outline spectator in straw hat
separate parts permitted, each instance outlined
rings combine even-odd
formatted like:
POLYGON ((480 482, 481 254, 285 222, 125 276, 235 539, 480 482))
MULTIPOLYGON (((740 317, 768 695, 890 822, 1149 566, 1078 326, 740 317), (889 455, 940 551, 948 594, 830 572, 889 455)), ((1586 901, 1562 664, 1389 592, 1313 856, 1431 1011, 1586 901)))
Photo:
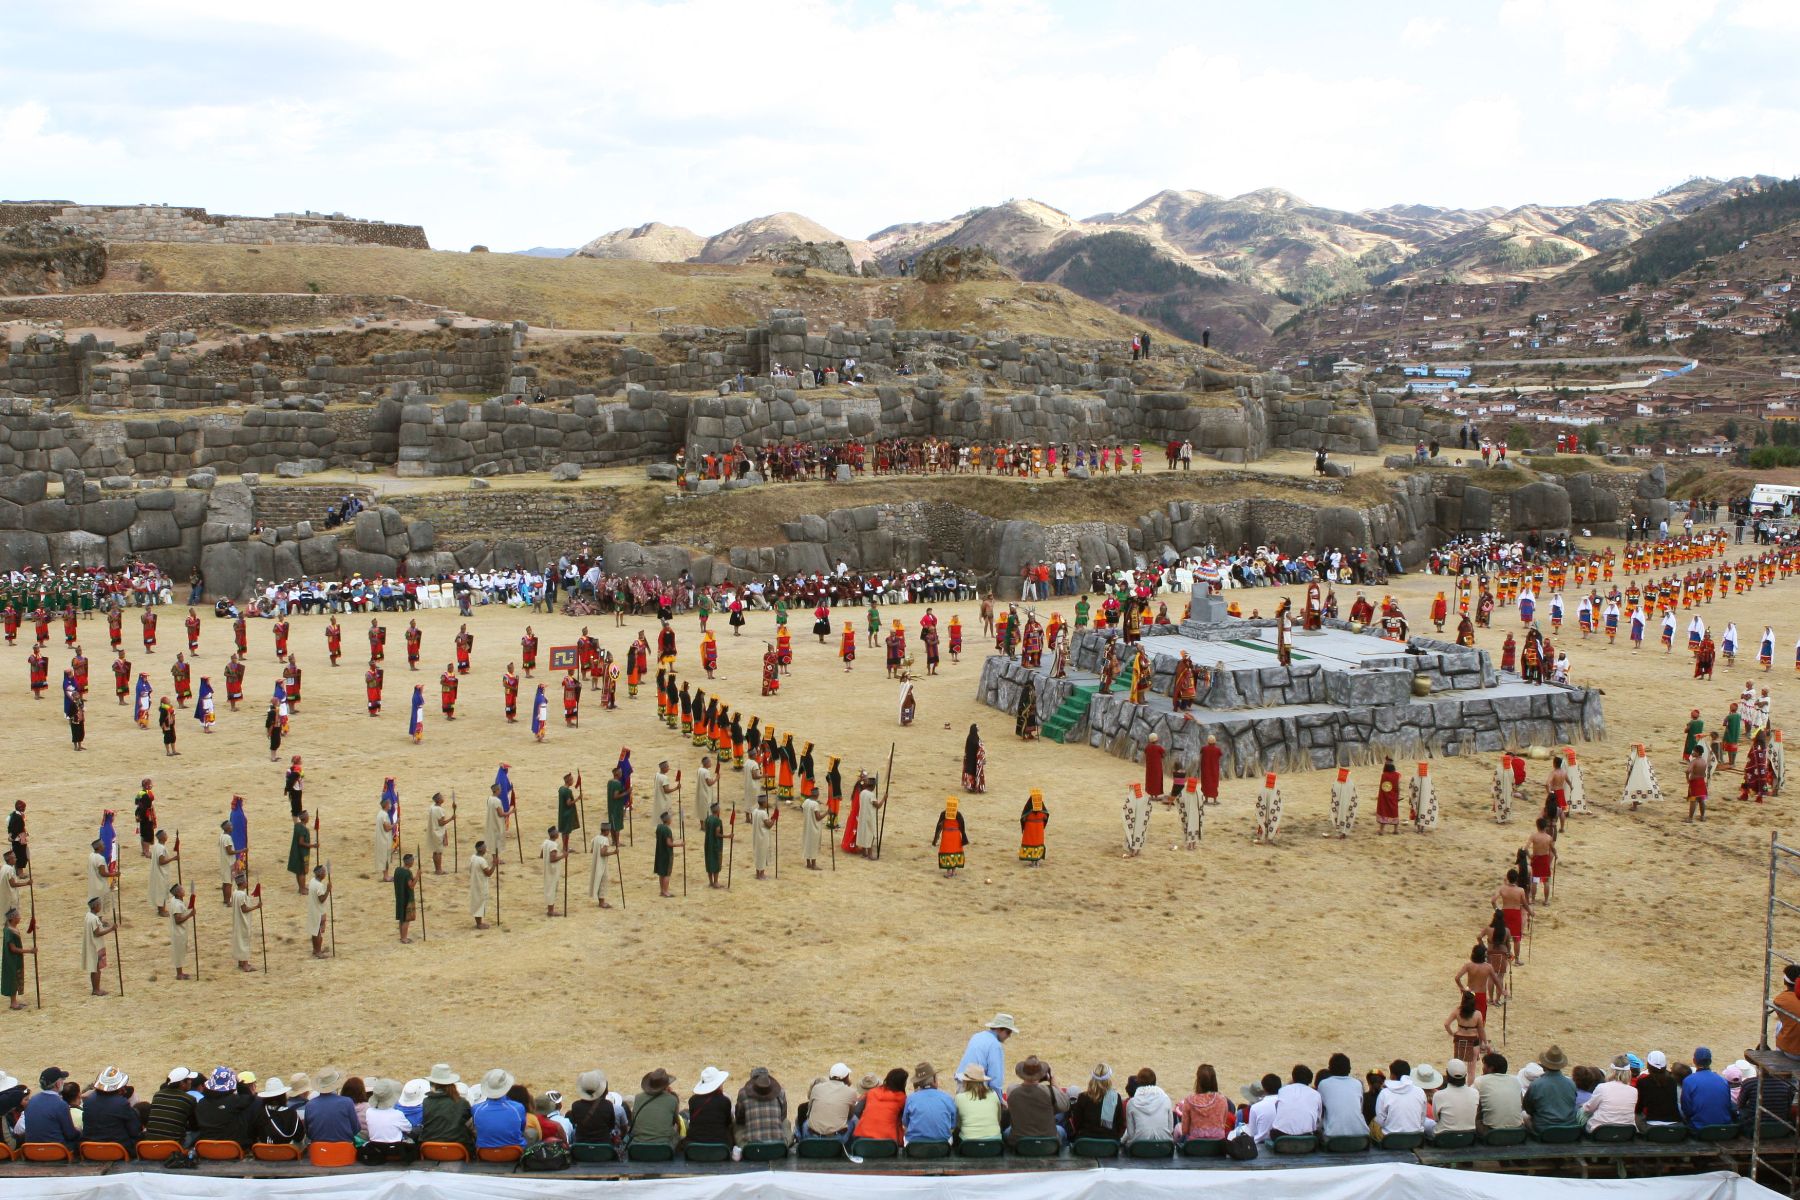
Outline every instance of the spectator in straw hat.
POLYGON ((962 1086, 955 1098, 958 1117, 957 1132, 960 1141, 984 1141, 1002 1137, 1004 1113, 999 1094, 989 1089, 990 1081, 986 1071, 979 1063, 971 1063, 958 1072, 958 1079, 962 1086))
POLYGON ((369 1105, 366 1115, 369 1141, 389 1145, 409 1142, 413 1127, 411 1122, 397 1107, 403 1087, 399 1081, 389 1078, 377 1078, 371 1087, 369 1105))
POLYGON ((423 1124, 423 1102, 430 1089, 429 1083, 424 1078, 415 1078, 409 1080, 404 1084, 396 1107, 402 1112, 416 1129, 423 1124))
POLYGON ((1019 1138, 1062 1138, 1058 1118, 1068 1112, 1068 1096, 1062 1089, 1055 1086, 1050 1066, 1033 1054, 1018 1064, 1014 1069, 1020 1081, 1006 1094, 1006 1106, 1011 1120, 1007 1135, 1009 1144, 1015 1144, 1019 1138))
POLYGON ((701 1144, 730 1145, 735 1143, 733 1124, 733 1106, 721 1089, 729 1077, 728 1073, 711 1065, 703 1069, 693 1089, 688 1106, 687 1141, 701 1144))
POLYGON ((641 1092, 633 1099, 629 1143, 635 1145, 675 1146, 679 1139, 679 1098, 672 1088, 675 1077, 658 1067, 641 1078, 641 1092))
POLYGON ((576 1081, 577 1099, 570 1108, 569 1115, 574 1131, 571 1141, 577 1143, 612 1144, 625 1127, 625 1120, 608 1096, 608 1080, 604 1072, 597 1070, 581 1072, 576 1081))
POLYGON ((972 1035, 959 1062, 956 1074, 960 1079, 970 1064, 977 1063, 983 1067, 987 1081, 996 1086, 1006 1075, 1004 1044, 1017 1030, 1014 1018, 1008 1013, 997 1013, 983 1028, 972 1035))
POLYGON ((738 1091, 734 1108, 734 1118, 740 1145, 762 1142, 787 1142, 789 1130, 787 1100, 784 1090, 767 1067, 759 1066, 752 1069, 744 1086, 738 1091))
POLYGON ((458 1091, 460 1077, 446 1064, 441 1063, 433 1066, 426 1079, 430 1089, 422 1103, 421 1140, 459 1143, 472 1152, 474 1144, 471 1106, 458 1091))
POLYGON ((946 1142, 952 1139, 956 1128, 957 1110, 955 1100, 939 1087, 936 1071, 929 1062, 920 1062, 914 1069, 912 1080, 913 1090, 901 1113, 907 1142, 946 1142))
POLYGON ((303 1110, 290 1102, 290 1085, 278 1077, 271 1077, 257 1090, 256 1095, 261 1102, 254 1131, 257 1142, 273 1144, 296 1144, 301 1140, 304 1126, 303 1110))
POLYGON ((495 1068, 484 1074, 480 1087, 481 1100, 472 1104, 471 1113, 477 1149, 525 1146, 526 1106, 506 1096, 516 1082, 513 1076, 502 1068, 495 1068))
POLYGON ((119 1143, 134 1153, 136 1143, 142 1135, 143 1123, 126 1090, 129 1082, 128 1075, 113 1066, 109 1066, 98 1076, 93 1093, 84 1104, 83 1140, 119 1143))
POLYGON ((353 1142, 361 1132, 354 1101, 338 1093, 345 1081, 342 1070, 334 1067, 324 1067, 315 1072, 315 1092, 305 1105, 304 1116, 308 1139, 313 1142, 353 1142))

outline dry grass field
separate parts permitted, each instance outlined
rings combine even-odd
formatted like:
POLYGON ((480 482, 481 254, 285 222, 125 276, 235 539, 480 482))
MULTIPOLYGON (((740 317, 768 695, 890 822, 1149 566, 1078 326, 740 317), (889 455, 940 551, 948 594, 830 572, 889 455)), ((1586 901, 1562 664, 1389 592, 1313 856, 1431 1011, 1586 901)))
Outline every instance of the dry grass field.
MULTIPOLYGON (((903 730, 876 651, 865 649, 849 675, 795 616, 796 666, 776 699, 757 697, 759 657, 773 618, 757 613, 741 639, 722 628, 718 696, 856 769, 880 770, 895 746, 891 815, 881 862, 837 855, 834 871, 803 872, 791 817, 778 878, 759 883, 741 866, 728 892, 705 888, 695 836, 685 898, 657 899, 645 820, 623 856, 626 908, 600 911, 579 899, 588 859, 576 856, 573 916, 544 917, 537 866, 509 848, 502 928, 477 933, 465 913, 465 876, 426 878, 428 940, 397 945, 389 891, 371 874, 371 844, 383 776, 397 778, 410 842, 433 789, 459 797, 465 857, 497 762, 512 763, 528 855, 542 839, 560 773, 578 768, 596 799, 621 746, 629 746, 643 786, 664 756, 695 778, 699 752, 656 722, 648 692, 603 714, 589 694, 579 730, 555 724, 544 745, 501 719, 499 677, 530 620, 547 647, 573 642, 581 622, 493 607, 477 610, 474 662, 454 724, 438 715, 436 684, 459 620, 452 611, 424 612, 425 670, 409 676, 401 649, 405 616, 390 615, 386 712, 364 716, 359 662, 367 620, 345 620, 346 664, 327 665, 320 616, 294 621, 306 687, 281 764, 268 761, 261 717, 275 669, 268 623, 252 623, 248 704, 206 735, 184 714, 177 759, 113 703, 101 620, 81 629, 95 672, 86 753, 72 754, 57 702, 30 700, 23 646, 0 648, 0 702, 16 761, 11 796, 29 802, 42 944, 43 1011, 5 1014, 5 1065, 17 1074, 57 1062, 83 1078, 116 1061, 145 1084, 177 1062, 285 1074, 326 1064, 406 1078, 446 1059, 467 1075, 504 1063, 532 1086, 569 1086, 576 1071, 599 1064, 622 1087, 661 1064, 690 1084, 703 1064, 768 1065, 794 1090, 839 1058, 861 1071, 955 1059, 968 1032, 998 1009, 1020 1020, 1010 1055, 1042 1054, 1071 1079, 1097 1061, 1153 1067, 1180 1086, 1204 1060, 1230 1085, 1344 1048, 1360 1069, 1397 1055, 1443 1063, 1457 971, 1526 825, 1488 819, 1489 757, 1436 764, 1445 817, 1435 835, 1373 836, 1374 770, 1357 770, 1366 818, 1348 843, 1324 840, 1329 772, 1285 777, 1287 823, 1277 846, 1250 844, 1253 781, 1228 781, 1198 854, 1173 849, 1175 818, 1159 810, 1143 858, 1121 861, 1120 801, 1139 768, 1085 747, 1017 743, 1010 719, 971 700, 983 648, 972 604, 965 661, 919 683, 920 720, 903 730), (190 880, 200 882, 203 979, 175 983, 131 828, 131 795, 142 776, 155 778, 162 825, 181 830, 190 880), (83 852, 107 807, 121 814, 126 998, 90 999, 78 966, 83 852), (292 879, 281 872, 291 826, 279 785, 288 752, 301 753, 337 883, 335 960, 309 960, 292 879), (267 906, 268 974, 232 971, 210 840, 234 792, 245 796, 267 906), (961 797, 972 840, 968 873, 943 879, 926 840, 945 795, 957 794, 961 738, 978 721, 990 752, 988 794, 961 797), (1044 788, 1052 815, 1047 865, 1026 870, 1016 858, 1018 812, 1032 786, 1044 788), (419 746, 404 735, 410 683, 426 683, 427 735, 419 746)), ((1520 1063, 1557 1040, 1580 1062, 1600 1062, 1624 1048, 1684 1053, 1701 1042, 1730 1057, 1756 1040, 1766 842, 1792 797, 1756 807, 1721 798, 1706 825, 1686 825, 1677 782, 1680 727, 1693 705, 1715 721, 1748 677, 1773 687, 1778 724, 1800 697, 1788 659, 1800 582, 1714 603, 1706 618, 1751 632, 1773 619, 1783 648, 1769 676, 1744 663, 1697 685, 1684 656, 1570 641, 1578 679, 1606 688, 1609 741, 1580 747, 1594 816, 1570 821, 1553 904, 1538 922, 1507 1022, 1506 1052, 1520 1063), (1624 748, 1647 739, 1670 801, 1634 814, 1618 808, 1624 748)), ((158 654, 128 653, 165 690, 183 612, 166 609, 158 654)), ((220 677, 231 633, 207 616, 196 673, 220 677)), ((1394 589, 1411 613, 1423 614, 1436 582, 1415 575, 1394 589)), ((587 621, 615 654, 647 622, 587 621)), ((697 665, 696 618, 677 620, 683 667, 697 665)), ((741 776, 726 772, 722 798, 741 798, 741 776)), ((1246 603, 1272 609, 1276 595, 1242 593, 1246 603)), ((918 607, 884 613, 918 628, 918 607)), ((1489 646, 1517 616, 1501 610, 1489 646)))

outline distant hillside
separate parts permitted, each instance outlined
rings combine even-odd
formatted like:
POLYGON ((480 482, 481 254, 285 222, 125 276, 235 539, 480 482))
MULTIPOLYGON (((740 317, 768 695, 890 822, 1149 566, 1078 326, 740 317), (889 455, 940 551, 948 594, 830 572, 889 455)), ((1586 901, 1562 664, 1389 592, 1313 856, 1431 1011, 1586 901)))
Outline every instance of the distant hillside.
POLYGON ((1749 239, 1800 218, 1800 179, 1779 182, 1719 203, 1656 229, 1622 250, 1595 261, 1586 272, 1596 292, 1616 292, 1635 283, 1656 284, 1692 268, 1705 259, 1735 251, 1749 239))
POLYGON ((743 222, 708 238, 683 227, 654 222, 601 235, 574 252, 580 257, 658 262, 687 262, 740 264, 750 260, 760 251, 790 242, 844 242, 856 264, 873 257, 865 241, 846 238, 797 213, 777 213, 743 222))
POLYGON ((551 247, 537 246, 525 250, 506 252, 523 256, 545 258, 565 258, 575 253, 575 248, 569 247, 551 247))

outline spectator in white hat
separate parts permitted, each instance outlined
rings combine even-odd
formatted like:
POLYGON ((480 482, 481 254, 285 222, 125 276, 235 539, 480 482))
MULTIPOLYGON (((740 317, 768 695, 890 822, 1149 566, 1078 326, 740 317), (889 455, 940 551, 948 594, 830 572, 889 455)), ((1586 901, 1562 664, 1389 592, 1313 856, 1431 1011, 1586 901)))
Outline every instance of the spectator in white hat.
POLYGON ((83 1126, 83 1140, 120 1143, 131 1153, 143 1132, 143 1123, 125 1091, 129 1082, 128 1075, 113 1066, 108 1066, 98 1077, 92 1094, 84 1103, 83 1126))
POLYGON ((826 1079, 814 1081, 808 1093, 807 1114, 800 1122, 797 1131, 798 1137, 844 1137, 848 1131, 850 1113, 859 1097, 856 1090, 850 1083, 851 1071, 847 1064, 841 1062, 833 1064, 826 1079))

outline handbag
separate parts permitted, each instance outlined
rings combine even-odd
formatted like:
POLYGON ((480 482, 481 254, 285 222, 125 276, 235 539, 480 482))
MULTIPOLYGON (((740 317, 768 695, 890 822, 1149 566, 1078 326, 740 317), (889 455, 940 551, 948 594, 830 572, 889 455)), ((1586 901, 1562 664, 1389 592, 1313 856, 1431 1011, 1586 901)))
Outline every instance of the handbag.
POLYGON ((566 1170, 572 1166, 572 1155, 566 1143, 559 1141, 543 1141, 527 1148, 519 1159, 518 1170, 526 1172, 542 1172, 566 1170))
POLYGON ((1255 1159, 1259 1152, 1257 1144, 1246 1128, 1240 1128, 1227 1138, 1225 1144, 1225 1156, 1236 1161, 1246 1161, 1255 1159))

